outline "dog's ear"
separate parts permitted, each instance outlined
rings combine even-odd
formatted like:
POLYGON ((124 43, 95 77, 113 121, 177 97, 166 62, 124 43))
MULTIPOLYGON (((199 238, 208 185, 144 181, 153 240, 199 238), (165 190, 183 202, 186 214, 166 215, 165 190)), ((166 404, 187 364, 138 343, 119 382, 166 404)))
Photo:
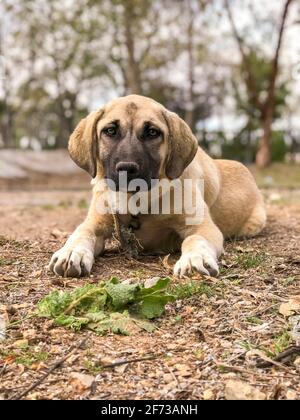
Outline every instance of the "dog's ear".
POLYGON ((98 147, 97 124, 104 112, 101 108, 101 110, 94 112, 90 114, 85 118, 81 120, 70 137, 68 147, 69 153, 73 161, 80 167, 85 170, 94 178, 97 173, 97 153, 98 147))
POLYGON ((176 114, 172 112, 167 111, 163 113, 167 124, 169 133, 168 140, 168 157, 166 167, 166 174, 169 179, 173 179, 178 178, 193 159, 198 149, 198 143, 196 138, 187 124, 176 114))

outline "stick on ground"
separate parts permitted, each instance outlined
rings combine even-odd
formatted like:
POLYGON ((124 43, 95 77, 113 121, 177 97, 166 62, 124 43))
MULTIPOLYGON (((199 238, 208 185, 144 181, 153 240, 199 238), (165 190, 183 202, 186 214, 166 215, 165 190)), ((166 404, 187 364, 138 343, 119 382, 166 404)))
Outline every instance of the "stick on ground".
POLYGON ((49 370, 39 379, 28 388, 16 395, 9 398, 7 399, 10 400, 19 400, 21 399, 29 393, 40 385, 53 371, 57 368, 68 358, 74 353, 74 351, 83 346, 87 340, 87 336, 85 339, 74 345, 73 345, 65 355, 51 366, 49 370))

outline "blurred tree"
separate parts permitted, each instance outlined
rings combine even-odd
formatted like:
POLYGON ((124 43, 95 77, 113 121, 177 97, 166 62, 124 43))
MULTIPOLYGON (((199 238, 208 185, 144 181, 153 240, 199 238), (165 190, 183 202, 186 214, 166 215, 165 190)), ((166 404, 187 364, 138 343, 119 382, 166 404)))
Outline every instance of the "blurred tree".
POLYGON ((107 48, 109 52, 109 60, 111 63, 110 73, 114 74, 116 69, 118 75, 115 79, 115 88, 118 90, 122 89, 121 94, 149 94, 149 85, 150 81, 153 77, 152 73, 159 72, 162 67, 165 67, 171 56, 167 54, 166 46, 162 41, 160 30, 164 18, 161 9, 163 5, 161 0, 111 0, 106 2, 102 8, 101 13, 105 15, 110 24, 107 29, 109 37, 107 48))
POLYGON ((8 148, 15 146, 14 139, 14 123, 13 125, 15 111, 12 98, 11 91, 12 74, 8 65, 5 42, 5 27, 4 29, 5 17, 4 12, 7 5, 7 2, 4 0, 2 4, 0 4, 0 134, 3 145, 8 148))
POLYGON ((107 2, 102 11, 113 25, 109 28, 110 42, 108 49, 110 51, 111 73, 120 75, 115 78, 115 88, 120 90, 120 79, 124 94, 136 93, 151 97, 180 114, 194 130, 199 119, 207 117, 210 108, 207 104, 207 97, 210 93, 207 84, 198 76, 200 68, 207 57, 206 52, 207 37, 205 33, 205 27, 207 16, 203 13, 208 2, 196 0, 113 0, 107 2), (174 69, 179 66, 183 63, 183 71, 177 75, 174 69), (181 80, 176 80, 179 75, 181 80))
MULTIPOLYGON (((255 90, 249 88, 245 90, 240 80, 245 78, 244 69, 244 64, 234 69, 231 82, 233 87, 233 93, 235 98, 237 110, 240 115, 246 115, 247 117, 246 129, 251 132, 261 128, 265 119, 265 112, 264 103, 272 70, 272 61, 265 57, 263 53, 257 49, 255 50, 250 50, 247 55, 247 72, 252 75, 255 86, 255 90)), ((282 117, 286 107, 286 99, 289 92, 288 85, 290 80, 284 79, 278 81, 274 95, 273 114, 273 121, 282 117)))
POLYGON ((271 162, 272 156, 271 148, 272 126, 276 105, 276 96, 280 96, 280 92, 277 94, 278 87, 277 82, 279 71, 279 63, 284 31, 289 9, 294 0, 285 0, 278 30, 278 38, 276 44, 274 56, 271 60, 263 59, 252 49, 247 46, 245 40, 238 31, 232 12, 229 0, 224 0, 225 6, 232 29, 233 34, 237 42, 241 57, 241 72, 245 84, 249 102, 249 106, 255 106, 257 112, 263 129, 263 133, 256 156, 256 164, 260 167, 265 167, 271 162))
POLYGON ((39 140, 45 136, 45 126, 52 130, 47 134, 55 139, 55 147, 66 147, 69 136, 82 112, 86 113, 88 109, 80 103, 80 96, 83 91, 88 91, 88 84, 93 85, 102 78, 105 85, 107 69, 101 48, 103 29, 106 25, 105 20, 98 16, 100 2, 93 6, 89 0, 80 0, 73 4, 71 8, 66 8, 64 3, 59 0, 53 0, 49 3, 42 0, 12 0, 7 2, 6 13, 11 22, 10 36, 11 48, 16 52, 13 59, 15 67, 23 73, 19 77, 16 95, 18 112, 14 119, 21 125, 22 129, 17 131, 18 137, 26 135, 39 140))

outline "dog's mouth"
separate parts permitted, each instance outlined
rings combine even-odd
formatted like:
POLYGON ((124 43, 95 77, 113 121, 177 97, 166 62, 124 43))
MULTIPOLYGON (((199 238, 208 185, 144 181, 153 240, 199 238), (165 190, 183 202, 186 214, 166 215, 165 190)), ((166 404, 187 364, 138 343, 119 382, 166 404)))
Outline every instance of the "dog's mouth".
POLYGON ((107 177, 106 176, 105 181, 108 186, 110 190, 118 192, 118 191, 125 192, 132 194, 139 192, 144 192, 149 191, 156 186, 159 181, 160 180, 149 178, 137 178, 127 181, 127 182, 116 180, 107 177))

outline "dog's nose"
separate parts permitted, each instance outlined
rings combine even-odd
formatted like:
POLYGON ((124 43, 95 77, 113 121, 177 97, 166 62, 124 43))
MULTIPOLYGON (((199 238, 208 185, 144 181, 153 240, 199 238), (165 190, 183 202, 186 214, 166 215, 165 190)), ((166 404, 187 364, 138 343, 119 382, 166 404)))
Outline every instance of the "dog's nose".
POLYGON ((140 169, 138 164, 134 162, 119 162, 118 164, 117 162, 116 168, 117 172, 123 172, 121 171, 127 172, 127 174, 131 176, 135 176, 139 173, 139 169, 140 169))

